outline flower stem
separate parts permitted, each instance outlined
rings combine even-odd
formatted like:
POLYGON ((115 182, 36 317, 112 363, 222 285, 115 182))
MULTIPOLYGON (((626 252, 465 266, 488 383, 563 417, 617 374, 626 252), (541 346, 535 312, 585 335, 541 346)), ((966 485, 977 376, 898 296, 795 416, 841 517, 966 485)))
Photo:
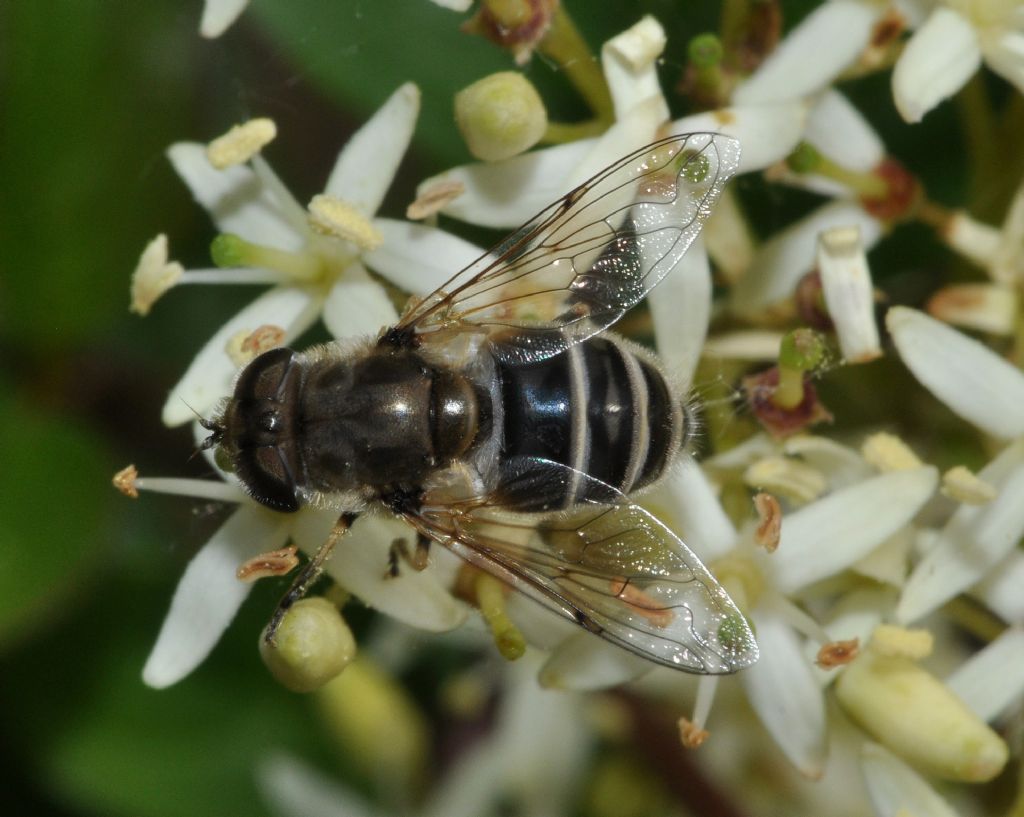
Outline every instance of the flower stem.
POLYGON ((537 49, 556 62, 566 74, 570 81, 583 97, 595 115, 596 119, 606 126, 614 120, 614 109, 609 90, 597 61, 563 5, 559 3, 547 33, 537 49))

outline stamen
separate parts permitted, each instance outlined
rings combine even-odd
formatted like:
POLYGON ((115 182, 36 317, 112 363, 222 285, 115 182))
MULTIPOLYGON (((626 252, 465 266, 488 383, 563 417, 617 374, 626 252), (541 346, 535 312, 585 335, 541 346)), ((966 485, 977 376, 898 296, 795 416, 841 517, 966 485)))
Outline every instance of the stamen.
POLYGON ((234 364, 240 368, 255 359, 258 355, 282 345, 286 336, 286 332, 282 327, 266 324, 254 330, 243 329, 236 333, 228 340, 225 350, 228 356, 234 364))
POLYGON ((455 180, 450 181, 440 181, 427 186, 407 208, 406 217, 410 220, 422 220, 441 211, 446 205, 463 194, 465 190, 464 182, 455 180))
POLYGON ((245 493, 235 485, 219 481, 184 478, 155 477, 147 478, 139 477, 134 480, 134 487, 139 490, 171 495, 183 496, 205 500, 238 503, 245 501, 246 497, 245 493))
POLYGON ((744 482, 750 486, 785 497, 798 504, 805 504, 812 501, 824 493, 828 485, 827 479, 823 473, 809 464, 796 459, 780 456, 770 456, 759 460, 746 469, 743 476, 744 482))
POLYGON ((250 583, 263 578, 281 576, 285 575, 293 570, 299 563, 296 546, 293 545, 258 555, 248 560, 238 567, 236 571, 236 577, 241 581, 250 583))
POLYGON ((519 630, 508 617, 505 608, 505 596, 508 590, 500 581, 490 575, 481 573, 475 580, 475 592, 477 604, 482 615, 492 634, 499 652, 508 661, 519 659, 525 651, 525 640, 519 630))
POLYGON ((383 244, 383 236, 370 220, 349 203, 327 194, 315 195, 309 205, 309 221, 314 230, 326 235, 332 235, 350 241, 364 251, 372 251, 383 244))
POLYGON ((862 445, 861 452, 866 461, 884 473, 903 470, 911 470, 922 466, 922 462, 908 445, 897 436, 883 432, 870 435, 862 445))
POLYGON ((998 493, 997 489, 991 484, 976 475, 964 466, 960 465, 952 468, 943 474, 941 490, 944 495, 962 503, 972 505, 984 505, 994 500, 998 493))
POLYGON ((773 553, 778 548, 780 537, 782 518, 782 512, 779 502, 772 494, 761 492, 754 496, 753 501, 759 520, 754 536, 755 544, 764 549, 769 553, 773 553))
POLYGON ((138 497, 138 492, 136 482, 138 475, 137 470, 133 464, 130 464, 116 473, 112 479, 112 484, 123 494, 133 499, 138 497))
POLYGON ((225 134, 211 142, 206 149, 206 156, 211 165, 219 170, 246 162, 277 136, 276 124, 270 118, 255 118, 241 125, 234 126, 225 134))
POLYGON ((929 631, 922 629, 909 629, 892 625, 882 624, 875 627, 868 647, 876 654, 885 656, 905 658, 916 661, 925 658, 931 654, 934 644, 934 638, 929 631))
POLYGON ((180 263, 168 261, 168 243, 166 234, 160 234, 146 246, 132 275, 130 292, 131 296, 130 311, 143 316, 147 315, 155 302, 167 291, 176 285, 182 278, 184 271, 180 263))
POLYGON ((859 638, 826 643, 819 649, 816 659, 817 665, 823 669, 831 669, 848 664, 859 655, 859 638))

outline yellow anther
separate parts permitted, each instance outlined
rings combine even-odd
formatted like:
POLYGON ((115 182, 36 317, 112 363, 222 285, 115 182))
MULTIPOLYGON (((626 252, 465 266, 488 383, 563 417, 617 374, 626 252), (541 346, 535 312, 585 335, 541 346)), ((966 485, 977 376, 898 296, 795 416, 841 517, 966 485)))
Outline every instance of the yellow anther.
POLYGON ((277 133, 275 123, 270 118, 256 118, 231 128, 227 133, 214 140, 207 146, 206 153, 207 159, 213 167, 219 170, 248 161, 275 138, 277 133))
POLYGON ((368 218, 347 202, 327 194, 317 194, 309 204, 310 224, 317 232, 338 237, 351 242, 364 251, 371 251, 379 247, 383 242, 383 236, 368 218))
POLYGON ((130 311, 145 316, 157 300, 180 280, 184 271, 180 263, 168 261, 168 242, 165 234, 160 234, 148 244, 141 255, 131 280, 131 300, 130 311))

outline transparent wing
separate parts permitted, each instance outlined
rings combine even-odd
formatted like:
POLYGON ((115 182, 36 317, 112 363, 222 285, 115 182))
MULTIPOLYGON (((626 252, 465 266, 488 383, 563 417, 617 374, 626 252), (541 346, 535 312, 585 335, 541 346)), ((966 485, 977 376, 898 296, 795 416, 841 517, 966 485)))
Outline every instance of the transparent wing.
POLYGON ((659 664, 698 674, 727 674, 753 664, 758 658, 757 645, 745 618, 695 554, 659 520, 608 485, 562 465, 533 458, 513 469, 533 486, 549 480, 582 480, 585 494, 601 499, 542 521, 501 510, 501 496, 449 504, 425 505, 418 514, 406 516, 416 528, 473 564, 603 638, 659 664))
POLYGON ((429 341, 430 333, 453 328, 482 327, 492 336, 499 355, 509 359, 536 360, 554 355, 611 325, 673 269, 692 243, 738 163, 740 146, 733 138, 710 132, 666 137, 619 160, 554 203, 490 251, 407 311, 397 327, 429 341))

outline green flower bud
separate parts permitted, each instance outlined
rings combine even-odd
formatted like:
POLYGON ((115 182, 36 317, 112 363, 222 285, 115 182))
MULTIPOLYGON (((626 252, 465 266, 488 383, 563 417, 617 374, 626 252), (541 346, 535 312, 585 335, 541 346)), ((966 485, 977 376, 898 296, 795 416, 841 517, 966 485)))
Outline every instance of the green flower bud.
POLYGON ((457 93, 455 99, 455 119, 470 151, 475 157, 487 161, 494 161, 515 156, 533 146, 543 135, 547 127, 547 114, 539 94, 524 76, 516 72, 500 72, 484 78, 457 93))
POLYGON ((260 654, 269 671, 282 685, 295 692, 311 692, 321 687, 340 673, 352 661, 356 651, 355 640, 338 609, 324 598, 315 597, 300 600, 286 613, 277 631, 274 644, 269 644, 261 635, 260 642, 260 654))

